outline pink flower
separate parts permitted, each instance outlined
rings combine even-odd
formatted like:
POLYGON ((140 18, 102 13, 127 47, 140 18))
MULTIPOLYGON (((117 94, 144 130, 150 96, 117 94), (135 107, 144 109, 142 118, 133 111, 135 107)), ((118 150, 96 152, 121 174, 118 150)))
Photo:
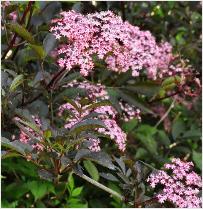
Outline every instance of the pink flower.
POLYGON ((66 12, 61 12, 61 17, 56 19, 52 20, 52 26, 50 30, 59 40, 62 37, 66 39, 67 44, 61 44, 56 50, 58 57, 58 63, 60 67, 65 67, 68 71, 77 66, 79 66, 81 75, 86 76, 94 70, 93 56, 96 56, 105 62, 109 70, 119 73, 126 72, 131 69, 132 71, 132 76, 136 77, 139 76, 141 70, 146 69, 147 76, 152 79, 161 78, 164 76, 170 76, 183 71, 181 67, 170 65, 174 58, 171 45, 166 42, 160 44, 156 43, 155 39, 149 31, 142 31, 139 27, 131 25, 128 21, 123 22, 121 18, 110 11, 105 11, 84 15, 81 14, 74 11, 70 11, 66 12))
POLYGON ((150 175, 147 180, 152 188, 155 188, 158 184, 163 186, 163 188, 156 196, 159 202, 163 204, 166 200, 167 201, 171 202, 178 207, 187 208, 197 208, 201 207, 201 200, 198 195, 199 195, 201 186, 202 185, 200 176, 195 173, 195 172, 190 170, 194 167, 193 162, 184 162, 177 158, 173 158, 171 164, 166 164, 164 165, 165 169, 170 170, 172 171, 172 175, 168 175, 165 171, 161 171, 161 170, 155 173, 150 174, 150 175))
MULTIPOLYGON (((23 143, 28 144, 31 139, 25 132, 22 131, 24 130, 20 130, 19 140, 23 143)), ((38 138, 39 141, 42 141, 43 139, 42 137, 31 128, 29 127, 24 127, 27 131, 35 137, 38 138)), ((40 143, 34 143, 36 144, 32 144, 32 147, 37 150, 40 151, 42 151, 44 149, 42 144, 40 143)), ((36 124, 39 128, 41 127, 41 123, 40 119, 36 116, 32 116, 32 117, 34 120, 36 124)), ((21 118, 16 118, 14 119, 19 121, 20 119, 21 118)))

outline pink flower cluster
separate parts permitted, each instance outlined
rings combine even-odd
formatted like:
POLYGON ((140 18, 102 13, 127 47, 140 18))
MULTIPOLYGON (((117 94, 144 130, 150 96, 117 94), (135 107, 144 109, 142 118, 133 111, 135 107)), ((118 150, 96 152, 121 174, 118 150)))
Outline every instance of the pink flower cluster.
MULTIPOLYGON (((31 139, 25 132, 22 131, 24 130, 20 130, 19 140, 24 143, 27 144, 28 144, 31 139)), ((35 137, 38 138, 39 141, 41 141, 44 139, 41 136, 32 129, 30 127, 26 126, 27 127, 24 127, 27 131, 35 137)), ((43 145, 39 143, 34 143, 36 144, 32 144, 32 147, 37 150, 40 151, 44 150, 43 149, 43 145)), ((41 123, 40 119, 36 116, 32 116, 32 119, 33 117, 35 123, 39 128, 41 127, 41 123)), ((19 120, 19 118, 15 118, 18 120, 19 120)))
MULTIPOLYGON (((79 82, 75 80, 70 83, 69 84, 62 86, 68 88, 70 87, 74 87, 84 89, 86 90, 88 98, 93 101, 96 102, 103 100, 108 100, 109 98, 109 96, 105 86, 99 83, 96 84, 88 82, 88 81, 79 82)), ((121 119, 125 121, 128 121, 134 118, 138 119, 139 121, 141 120, 140 111, 139 109, 132 105, 130 105, 121 100, 120 100, 119 104, 121 108, 122 112, 121 119)), ((118 114, 114 108, 114 117, 115 119, 115 115, 118 114)), ((107 107, 105 107, 105 111, 107 111, 107 107)), ((112 111, 112 108, 111 109, 112 111)), ((100 110, 101 112, 101 109, 100 110)))
POLYGON ((154 188, 158 185, 162 185, 163 186, 163 190, 156 195, 157 198, 160 203, 164 203, 166 201, 172 202, 175 206, 182 208, 200 208, 201 206, 201 200, 199 196, 200 190, 202 184, 200 176, 195 173, 195 172, 190 170, 194 167, 193 162, 184 162, 179 159, 173 158, 171 164, 166 164, 165 163, 164 168, 171 171, 169 174, 165 171, 161 170, 155 173, 153 173, 149 176, 147 180, 150 184, 151 187, 154 188))
POLYGON ((124 103, 123 101, 119 101, 121 102, 119 103, 121 108, 123 112, 122 119, 124 119, 125 122, 126 120, 126 122, 135 118, 137 118, 140 122, 141 120, 140 111, 141 110, 132 105, 127 104, 129 103, 124 103))
MULTIPOLYGON (((132 72, 132 76, 139 76, 141 70, 145 69, 149 78, 155 79, 158 77, 163 77, 168 71, 170 63, 174 58, 171 45, 168 43, 157 44, 154 37, 149 31, 143 31, 126 21, 124 22, 121 18, 110 11, 104 11, 91 14, 83 15, 74 11, 70 11, 66 12, 61 12, 61 17, 56 19, 52 20, 52 26, 50 30, 58 40, 65 40, 65 43, 61 43, 54 53, 58 55, 58 63, 60 67, 70 70, 79 65, 81 75, 86 76, 93 70, 95 54, 98 59, 102 59, 107 65, 108 69, 119 73, 129 71, 131 68, 132 72)), ((170 69, 170 74, 176 73, 177 69, 170 69)))
MULTIPOLYGON (((115 120, 116 114, 116 112, 112 106, 102 106, 94 108, 94 110, 88 108, 92 103, 90 105, 86 105, 82 106, 79 101, 80 99, 79 97, 74 100, 77 105, 81 110, 82 111, 78 111, 76 107, 69 103, 64 104, 59 107, 59 116, 61 116, 62 115, 64 110, 67 110, 73 113, 68 117, 66 121, 67 121, 64 127, 70 129, 76 124, 82 121, 86 121, 84 117, 88 115, 93 111, 96 113, 100 113, 94 117, 92 118, 101 120, 105 125, 105 128, 97 128, 96 130, 100 133, 104 134, 108 136, 113 140, 114 140, 118 147, 121 151, 124 151, 126 147, 126 135, 121 129, 118 125, 115 120)), ((100 149, 99 143, 100 143, 99 139, 96 139, 90 138, 86 140, 88 140, 93 143, 88 147, 93 151, 99 151, 100 149)))
POLYGON ((98 139, 90 138, 89 137, 89 141, 91 144, 89 147, 89 149, 93 152, 99 152, 101 149, 99 145, 100 143, 100 139, 96 138, 98 139))

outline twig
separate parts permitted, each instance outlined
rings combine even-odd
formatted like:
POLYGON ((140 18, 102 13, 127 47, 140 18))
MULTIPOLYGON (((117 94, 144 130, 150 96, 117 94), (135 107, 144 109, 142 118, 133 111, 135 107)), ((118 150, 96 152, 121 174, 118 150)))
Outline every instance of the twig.
MULTIPOLYGON (((13 46, 15 43, 17 36, 16 32, 12 39, 9 45, 3 55, 1 59, 5 59, 5 58, 7 54, 13 47, 13 46)), ((22 24, 24 22, 28 12, 30 11, 32 4, 34 4, 34 2, 32 1, 30 1, 27 6, 25 10, 19 23, 20 24, 22 24)))
POLYGON ((157 102, 163 100, 167 98, 169 98, 178 94, 182 92, 178 91, 176 92, 175 92, 164 97, 159 98, 148 102, 148 103, 152 104, 151 103, 157 102))
POLYGON ((176 99, 177 98, 175 98, 166 112, 162 117, 157 123, 155 126, 157 128, 163 120, 167 117, 171 110, 174 106, 176 99))
POLYGON ((109 193, 114 196, 118 197, 120 200, 124 201, 125 199, 126 198, 113 190, 94 180, 83 174, 77 173, 79 172, 74 171, 74 173, 85 180, 99 188, 109 193))

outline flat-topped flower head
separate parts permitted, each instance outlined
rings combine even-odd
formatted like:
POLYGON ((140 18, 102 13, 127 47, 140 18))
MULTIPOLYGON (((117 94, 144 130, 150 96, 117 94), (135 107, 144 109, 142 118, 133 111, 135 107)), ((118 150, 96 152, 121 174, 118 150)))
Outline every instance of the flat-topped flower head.
POLYGON ((201 207, 201 200, 199 196, 200 190, 202 184, 200 176, 193 171, 192 170, 193 166, 194 166, 192 162, 186 162, 182 161, 178 158, 174 158, 173 160, 172 158, 172 163, 168 163, 164 165, 164 167, 166 171, 159 170, 158 172, 155 172, 150 175, 147 180, 150 184, 151 187, 154 188, 159 185, 163 185, 163 189, 157 194, 156 195, 157 198, 160 203, 164 203, 166 201, 172 202, 175 206, 182 208, 197 208, 201 207), (170 171, 170 173, 167 172, 170 171))
POLYGON ((170 68, 170 75, 177 72, 177 70, 170 67, 170 64, 174 57, 172 53, 172 48, 170 44, 166 42, 159 44, 156 41, 153 35, 148 31, 142 31, 139 27, 131 25, 129 22, 123 20, 112 12, 108 11, 97 12, 91 14, 83 15, 74 11, 70 11, 66 12, 60 12, 60 18, 52 20, 52 26, 50 31, 55 35, 56 39, 62 39, 66 41, 57 47, 56 54, 58 54, 58 63, 60 67, 65 68, 70 71, 73 67, 79 67, 81 75, 86 76, 94 69, 94 64, 93 57, 95 55, 106 63, 108 69, 119 73, 129 71, 127 70, 132 70, 132 76, 139 76, 140 72, 145 69, 149 78, 153 79, 160 78, 167 75, 167 71, 170 68))

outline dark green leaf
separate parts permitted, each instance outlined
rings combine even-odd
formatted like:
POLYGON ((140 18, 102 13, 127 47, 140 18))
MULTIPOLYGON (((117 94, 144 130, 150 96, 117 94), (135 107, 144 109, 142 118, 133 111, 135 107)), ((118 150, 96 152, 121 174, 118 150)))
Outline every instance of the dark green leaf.
POLYGON ((40 178, 45 179, 43 180, 53 181, 54 177, 54 175, 48 171, 43 169, 39 170, 38 169, 38 174, 40 178))
POLYGON ((76 133, 78 134, 82 132, 83 131, 92 130, 92 129, 94 130, 96 128, 105 128, 105 124, 100 120, 96 119, 87 119, 87 120, 80 122, 73 126, 70 131, 70 134, 76 133))
POLYGON ((124 89, 126 89, 130 91, 142 94, 149 96, 152 96, 159 92, 160 88, 160 85, 154 82, 150 81, 145 81, 147 82, 136 82, 134 85, 130 86, 125 86, 124 89))
POLYGON ((135 106, 135 107, 139 108, 144 111, 151 114, 155 114, 149 109, 149 107, 140 100, 134 96, 133 97, 128 94, 123 92, 124 91, 118 90, 117 90, 120 97, 125 101, 130 104, 135 106))
POLYGON ((88 159, 97 163, 101 165, 110 169, 115 170, 115 167, 113 163, 112 164, 112 160, 108 154, 104 152, 92 152, 88 155, 83 157, 86 159, 88 159))
POLYGON ((56 46, 57 41, 54 35, 50 33, 48 33, 43 41, 43 46, 46 53, 47 54, 49 54, 56 46))
POLYGON ((117 178, 113 175, 110 173, 106 173, 100 172, 102 173, 99 173, 101 177, 102 177, 108 180, 113 181, 119 181, 118 178, 117 178))

